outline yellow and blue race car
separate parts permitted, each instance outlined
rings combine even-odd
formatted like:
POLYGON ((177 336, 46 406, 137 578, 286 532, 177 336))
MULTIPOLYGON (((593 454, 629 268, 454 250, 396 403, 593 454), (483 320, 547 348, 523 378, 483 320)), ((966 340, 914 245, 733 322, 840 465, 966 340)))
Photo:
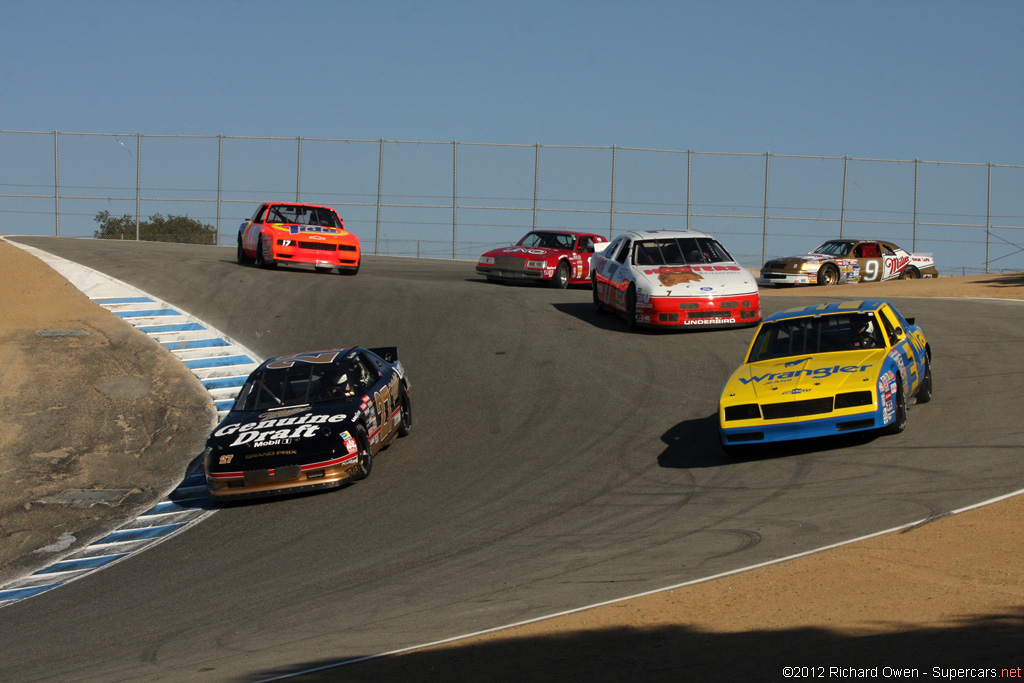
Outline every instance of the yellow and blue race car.
POLYGON ((876 300, 822 304, 782 311, 765 318, 750 345, 745 362, 724 384, 718 406, 722 446, 728 451, 739 446, 786 441, 876 429, 889 433, 901 433, 906 426, 908 400, 925 403, 932 398, 931 350, 923 330, 910 318, 905 318, 888 301, 876 300))

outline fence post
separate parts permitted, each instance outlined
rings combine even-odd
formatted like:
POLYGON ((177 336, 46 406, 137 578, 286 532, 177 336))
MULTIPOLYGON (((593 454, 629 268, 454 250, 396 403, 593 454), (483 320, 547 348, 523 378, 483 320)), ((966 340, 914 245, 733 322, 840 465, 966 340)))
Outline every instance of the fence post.
POLYGON ((763 221, 762 244, 761 264, 765 263, 766 257, 767 232, 768 222, 769 183, 770 159, 770 152, 766 152, 764 203, 763 221))
POLYGON ((912 252, 917 252, 917 247, 916 243, 917 239, 918 219, 918 204, 919 170, 919 159, 915 159, 914 164, 914 191, 913 214, 913 229, 912 252))
POLYGON ((55 129, 54 134, 54 184, 55 190, 54 194, 55 206, 55 236, 60 237, 60 220, 59 197, 59 146, 58 139, 59 133, 55 129))
POLYGON ((692 150, 687 150, 687 168, 686 201, 686 229, 690 231, 691 201, 691 189, 692 167, 692 150))
POLYGON ((533 203, 532 230, 537 230, 538 201, 539 169, 540 147, 539 143, 535 143, 535 165, 534 184, 533 203))
POLYGON ((987 195, 986 226, 986 246, 985 269, 986 274, 990 274, 990 244, 991 240, 992 190, 992 171, 993 165, 989 161, 988 166, 987 195))
POLYGON ((136 192, 135 227, 136 236, 136 241, 140 241, 140 227, 141 183, 141 133, 137 133, 137 153, 136 157, 137 165, 136 192))
POLYGON ((846 204, 847 197, 848 175, 849 156, 848 155, 844 157, 844 169, 842 195, 839 238, 842 239, 844 237, 846 204))
POLYGON ((382 137, 379 142, 378 179, 377 201, 376 208, 376 219, 375 240, 374 255, 378 255, 379 251, 380 228, 381 220, 382 179, 384 152, 384 140, 382 137))
POLYGON ((616 179, 617 146, 613 144, 612 149, 611 187, 610 194, 610 217, 609 240, 614 238, 615 199, 616 179))
POLYGON ((217 181, 216 223, 216 243, 219 247, 221 243, 221 219, 222 197, 222 170, 223 148, 223 134, 218 134, 218 158, 217 181))
POLYGON ((302 137, 300 134, 297 138, 297 165, 296 188, 296 203, 300 203, 301 182, 302 160, 302 137))
POLYGON ((457 172, 458 168, 457 161, 457 141, 453 140, 453 186, 452 219, 452 259, 456 260, 457 228, 457 172))

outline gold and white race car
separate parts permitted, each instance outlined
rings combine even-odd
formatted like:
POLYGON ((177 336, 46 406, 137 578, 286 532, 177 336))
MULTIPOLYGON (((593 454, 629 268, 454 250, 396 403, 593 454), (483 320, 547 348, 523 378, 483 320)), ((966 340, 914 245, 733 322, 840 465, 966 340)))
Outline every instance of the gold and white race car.
POLYGON ((834 239, 824 243, 808 254, 772 259, 766 262, 762 268, 758 280, 759 285, 789 286, 798 284, 819 285, 828 285, 863 282, 873 282, 897 279, 933 278, 939 276, 932 254, 912 254, 891 242, 878 240, 834 239))

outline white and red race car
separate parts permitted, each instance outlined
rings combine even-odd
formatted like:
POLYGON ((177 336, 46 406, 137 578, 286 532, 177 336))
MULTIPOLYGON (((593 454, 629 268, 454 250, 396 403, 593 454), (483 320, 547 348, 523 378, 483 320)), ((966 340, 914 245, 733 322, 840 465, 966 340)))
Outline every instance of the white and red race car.
POLYGON ((878 240, 834 239, 826 242, 807 254, 773 259, 766 262, 761 270, 758 282, 762 285, 789 286, 798 284, 825 285, 864 282, 875 282, 896 279, 934 278, 938 276, 935 261, 931 254, 912 254, 891 242, 878 240))
POLYGON ((528 233, 515 245, 491 250, 481 256, 476 267, 477 272, 492 282, 521 281, 544 282, 553 287, 563 289, 572 284, 585 284, 589 282, 592 255, 607 245, 607 239, 599 234, 561 230, 536 230, 528 233))
POLYGON ((612 311, 624 316, 630 329, 640 326, 661 326, 697 329, 756 325, 762 319, 758 287, 751 272, 740 265, 716 239, 699 231, 661 230, 647 232, 627 232, 617 237, 602 251, 594 255, 592 264, 593 300, 597 313, 612 311))

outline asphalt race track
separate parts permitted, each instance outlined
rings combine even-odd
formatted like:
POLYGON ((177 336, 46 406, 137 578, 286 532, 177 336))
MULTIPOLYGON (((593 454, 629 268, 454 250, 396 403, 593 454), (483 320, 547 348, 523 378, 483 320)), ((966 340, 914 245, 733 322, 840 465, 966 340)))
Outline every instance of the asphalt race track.
MULTIPOLYGON (((590 290, 492 285, 477 277, 472 263, 368 257, 355 278, 291 269, 262 270, 235 264, 233 248, 26 237, 15 239, 110 274, 202 319, 264 357, 345 345, 396 346, 413 382, 414 431, 376 459, 371 478, 341 490, 226 507, 193 529, 104 571, 4 609, 0 615, 0 680, 257 680, 463 634, 754 565, 948 512, 1019 488, 1019 397, 1024 307, 1007 301, 892 299, 899 309, 923 325, 934 351, 934 402, 910 408, 908 429, 899 436, 823 442, 730 461, 718 447, 716 409, 720 384, 740 361, 754 330, 629 334, 622 320, 593 313, 590 290)), ((766 312, 817 301, 856 298, 856 289, 836 288, 847 297, 762 297, 766 312)))

